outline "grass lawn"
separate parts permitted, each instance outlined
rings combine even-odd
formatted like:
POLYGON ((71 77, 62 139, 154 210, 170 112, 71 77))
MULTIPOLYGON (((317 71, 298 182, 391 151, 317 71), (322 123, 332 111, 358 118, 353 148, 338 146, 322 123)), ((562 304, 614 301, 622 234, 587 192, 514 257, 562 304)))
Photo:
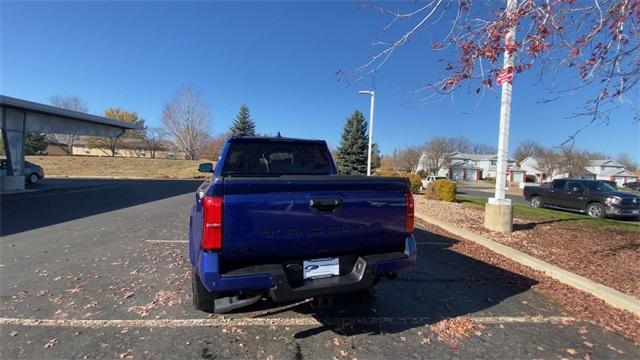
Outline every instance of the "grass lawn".
POLYGON ((203 177, 203 174, 198 172, 198 165, 207 160, 183 160, 136 158, 111 157, 68 156, 27 156, 26 159, 43 167, 45 173, 45 177, 50 176, 103 176, 126 177, 163 178, 192 178, 203 177))
MULTIPOLYGON (((615 221, 608 219, 595 219, 583 214, 560 210, 556 210, 543 208, 534 208, 527 205, 513 204, 514 217, 522 220, 545 221, 561 220, 570 221, 572 224, 603 228, 614 230, 628 231, 640 233, 640 226, 634 224, 615 221)), ((487 198, 480 198, 461 196, 457 196, 457 202, 466 204, 484 209, 487 198)))

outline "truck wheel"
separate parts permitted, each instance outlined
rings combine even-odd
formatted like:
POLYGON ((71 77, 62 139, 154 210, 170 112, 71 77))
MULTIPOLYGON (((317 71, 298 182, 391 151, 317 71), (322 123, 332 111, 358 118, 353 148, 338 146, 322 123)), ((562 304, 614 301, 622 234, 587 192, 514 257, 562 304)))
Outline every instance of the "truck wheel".
POLYGON ((592 217, 597 218, 604 218, 606 215, 605 207, 602 204, 598 203, 592 203, 587 205, 587 214, 592 217))
POLYGON ((196 309, 209 313, 213 313, 215 308, 214 305, 215 295, 207 290, 202 284, 200 279, 194 270, 191 277, 192 281, 192 294, 193 304, 196 309))
POLYGON ((543 206, 543 202, 541 197, 539 196, 533 196, 530 201, 531 206, 535 208, 540 208, 543 206))

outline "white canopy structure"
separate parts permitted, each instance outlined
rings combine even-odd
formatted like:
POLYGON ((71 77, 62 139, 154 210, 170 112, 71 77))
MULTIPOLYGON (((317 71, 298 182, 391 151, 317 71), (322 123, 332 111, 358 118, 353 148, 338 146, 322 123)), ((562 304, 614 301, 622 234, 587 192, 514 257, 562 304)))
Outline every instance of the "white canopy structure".
POLYGON ((38 133, 47 133, 115 137, 121 136, 128 129, 139 129, 136 125, 85 113, 73 111, 52 106, 0 95, 0 106, 1 114, 0 125, 7 161, 7 175, 1 177, 0 187, 1 191, 12 191, 24 189, 24 142, 26 134, 33 132, 38 133))

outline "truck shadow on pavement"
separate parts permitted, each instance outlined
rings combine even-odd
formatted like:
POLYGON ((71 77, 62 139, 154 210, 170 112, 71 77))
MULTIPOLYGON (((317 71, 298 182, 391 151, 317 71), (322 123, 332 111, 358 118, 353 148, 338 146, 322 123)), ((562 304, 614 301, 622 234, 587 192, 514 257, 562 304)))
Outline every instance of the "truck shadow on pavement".
MULTIPOLYGON (((416 228, 415 234, 418 245, 418 262, 412 270, 401 272, 396 280, 383 280, 373 289, 366 293, 345 294, 336 296, 331 306, 318 309, 312 308, 308 302, 260 314, 267 317, 291 311, 307 316, 311 316, 319 322, 321 326, 300 331, 294 337, 301 339, 328 331, 347 336, 362 334, 398 333, 408 329, 422 327, 444 320, 486 311, 498 304, 527 291, 536 281, 474 259, 454 251, 449 248, 458 241, 416 228)), ((245 311, 265 310, 269 307, 278 306, 270 302, 263 302, 253 306, 245 311)), ((510 310, 523 312, 528 309, 519 301, 509 301, 510 310)))
POLYGON ((1 210, 0 219, 0 235, 5 236, 60 223, 163 199, 189 193, 193 193, 204 180, 168 180, 112 179, 44 179, 37 187, 37 191, 11 195, 3 195, 0 201, 1 210))

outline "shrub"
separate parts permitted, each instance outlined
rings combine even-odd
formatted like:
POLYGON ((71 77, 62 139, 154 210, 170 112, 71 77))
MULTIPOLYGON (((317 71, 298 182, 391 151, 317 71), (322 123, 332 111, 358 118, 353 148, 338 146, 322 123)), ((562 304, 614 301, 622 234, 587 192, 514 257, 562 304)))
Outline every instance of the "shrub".
POLYGON ((382 169, 376 172, 375 173, 376 176, 395 177, 399 176, 399 174, 390 170, 382 170, 382 169))
POLYGON ((425 179, 427 176, 427 172, 424 170, 420 170, 415 173, 421 177, 419 178, 425 179))
POLYGON ((450 202, 454 202, 456 195, 456 184, 452 181, 445 179, 439 179, 434 182, 435 186, 435 190, 438 200, 450 202))
POLYGON ((483 180, 483 181, 491 183, 495 183, 495 178, 493 177, 485 177, 483 180))
POLYGON ((408 177, 410 184, 412 193, 418 193, 420 189, 421 185, 421 181, 422 179, 419 175, 415 174, 407 174, 406 177, 408 177))
POLYGON ((420 190, 421 184, 421 178, 418 174, 406 173, 395 172, 386 170, 382 170, 375 174, 380 176, 397 177, 403 177, 408 178, 410 184, 411 192, 416 193, 420 190))
POLYGON ((429 182, 425 190, 425 196, 427 199, 434 200, 438 200, 438 199, 435 182, 429 182))

